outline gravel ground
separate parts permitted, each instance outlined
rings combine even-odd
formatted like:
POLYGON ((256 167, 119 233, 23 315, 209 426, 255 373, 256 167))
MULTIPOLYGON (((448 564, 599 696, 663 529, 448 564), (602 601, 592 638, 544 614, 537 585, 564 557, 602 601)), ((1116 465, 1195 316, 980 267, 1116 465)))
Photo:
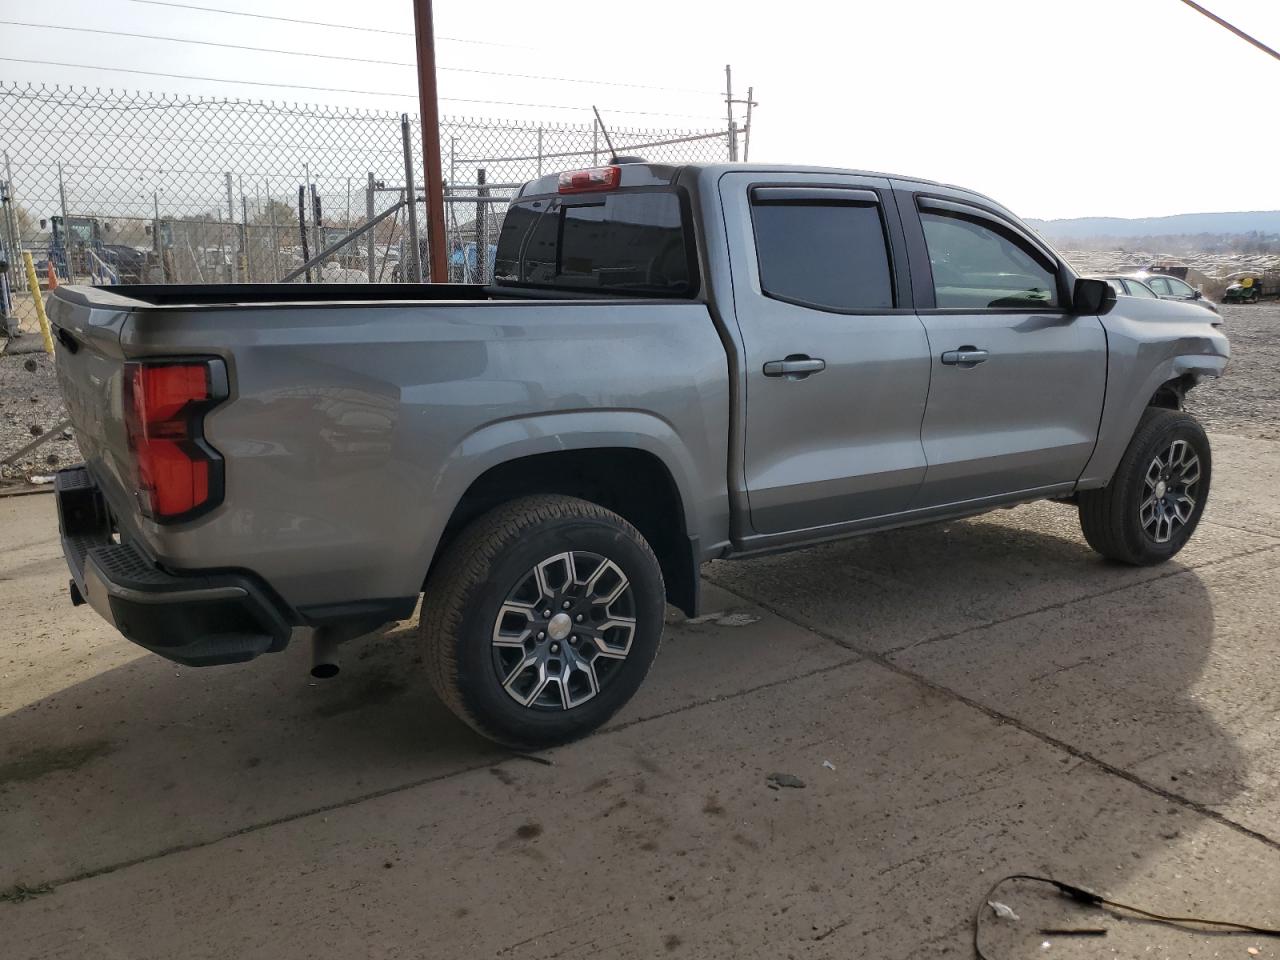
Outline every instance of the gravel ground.
POLYGON ((1202 384, 1188 395, 1187 409, 1198 417, 1208 431, 1233 434, 1257 439, 1280 440, 1280 303, 1270 302, 1263 306, 1220 306, 1225 322, 1224 329, 1231 341, 1232 358, 1223 380, 1202 384))
MULTIPOLYGON (((1280 302, 1257 306, 1222 306, 1226 332, 1231 337, 1233 357, 1226 377, 1221 382, 1204 384, 1190 395, 1187 406, 1211 432, 1220 432, 1261 439, 1280 440, 1280 302)), ((12 357, 0 356, 0 460, 34 439, 33 430, 48 431, 66 416, 51 361, 44 353, 12 357)), ((12 467, 0 468, 0 480, 46 474, 80 458, 73 439, 59 437, 40 447, 12 467)))
MULTIPOLYGON (((51 430, 67 416, 57 384, 53 362, 46 354, 41 353, 15 356, 0 356, 0 459, 5 459, 41 434, 51 430)), ((37 448, 11 467, 0 467, 0 481, 50 474, 53 470, 81 459, 73 438, 61 434, 37 448)))

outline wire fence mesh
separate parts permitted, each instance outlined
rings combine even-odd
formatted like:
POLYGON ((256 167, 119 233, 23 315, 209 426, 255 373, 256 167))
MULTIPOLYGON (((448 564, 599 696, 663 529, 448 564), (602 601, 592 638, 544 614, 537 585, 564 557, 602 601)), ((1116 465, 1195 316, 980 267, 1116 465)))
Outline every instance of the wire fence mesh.
MULTIPOLYGON (((294 280, 396 282, 414 279, 415 252, 426 266, 423 204, 412 204, 421 250, 412 249, 405 197, 406 171, 421 192, 421 131, 417 118, 388 112, 0 81, 0 134, 6 197, 0 233, 10 250, 32 252, 42 284, 51 270, 63 281, 188 283, 263 282, 289 279, 304 263, 382 213, 388 215, 373 228, 294 280)), ((544 124, 446 118, 441 123, 442 162, 447 180, 445 212, 450 280, 481 283, 491 275, 492 252, 507 201, 519 184, 547 172, 602 163, 609 157, 605 136, 597 125, 544 124)), ((714 162, 729 158, 727 131, 608 128, 617 152, 642 155, 653 162, 714 162)))

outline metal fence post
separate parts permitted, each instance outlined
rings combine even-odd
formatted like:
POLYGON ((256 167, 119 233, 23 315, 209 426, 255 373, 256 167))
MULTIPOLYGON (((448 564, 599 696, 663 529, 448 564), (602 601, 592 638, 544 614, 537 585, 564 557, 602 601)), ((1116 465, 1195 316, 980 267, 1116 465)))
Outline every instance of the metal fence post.
POLYGON ((404 162, 407 223, 411 251, 409 260, 413 267, 413 273, 406 275, 406 264, 402 259, 402 281, 410 276, 418 283, 424 282, 420 249, 418 243, 418 230, 416 212, 416 189, 414 183, 409 117, 407 113, 401 115, 401 125, 404 162))
MULTIPOLYGON (((10 255, 16 258, 20 257, 23 243, 20 227, 17 217, 17 203, 8 150, 3 155, 4 161, 7 203, 5 205, 5 214, 9 231, 12 237, 13 248, 10 255)), ((26 278, 22 271, 14 271, 19 278, 17 288, 25 290, 26 284, 26 278)))
POLYGON ((74 281, 74 275, 72 267, 72 259, 68 232, 69 228, 69 221, 62 162, 58 161, 57 169, 59 197, 62 221, 62 252, 68 280, 74 281))
POLYGON ((543 129, 540 125, 537 130, 537 173, 540 178, 543 171, 543 129))
POLYGON ((490 191, 486 185, 487 173, 483 167, 476 170, 477 196, 475 229, 476 273, 478 282, 484 284, 488 282, 488 262, 487 249, 489 244, 488 235, 488 204, 485 199, 489 196, 490 191))
POLYGON ((272 262, 273 266, 273 278, 275 282, 279 282, 280 278, 279 247, 279 235, 274 206, 270 191, 269 180, 264 180, 264 185, 267 198, 267 210, 271 233, 272 262))
POLYGON ((244 274, 246 282, 253 283, 253 273, 251 263, 249 224, 247 214, 247 200, 242 187, 241 198, 242 218, 241 231, 242 245, 244 260, 244 274))
MULTIPOLYGON (((4 228, 8 237, 7 244, 8 255, 16 261, 20 257, 22 244, 17 224, 12 182, 7 151, 4 156, 5 164, 5 178, 2 189, 4 228)), ((10 277, 20 282, 12 284, 13 289, 25 289, 26 283, 25 274, 21 271, 14 270, 10 277)))
MULTIPOLYGON (((233 177, 231 173, 227 170, 225 177, 228 222, 234 227, 233 177)), ((238 255, 233 249, 230 259, 230 274, 232 283, 238 282, 238 255)))
MULTIPOLYGON (((308 240, 306 222, 306 208, 307 186, 304 184, 299 186, 297 203, 299 232, 303 260, 306 264, 310 259, 308 247, 308 240)), ((312 283, 312 270, 308 267, 305 272, 306 282, 312 283)))
MULTIPOLYGON (((367 267, 367 278, 370 283, 374 281, 376 269, 376 241, 372 231, 367 236, 366 245, 367 267)), ((366 200, 366 220, 372 220, 375 214, 375 183, 374 174, 370 171, 367 175, 366 200)))

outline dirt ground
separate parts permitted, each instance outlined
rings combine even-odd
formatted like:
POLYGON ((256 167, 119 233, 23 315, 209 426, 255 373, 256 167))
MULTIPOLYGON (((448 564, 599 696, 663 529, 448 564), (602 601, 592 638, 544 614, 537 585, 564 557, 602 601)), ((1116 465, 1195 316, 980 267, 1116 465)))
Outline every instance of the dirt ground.
MULTIPOLYGON (((1071 507, 1046 504, 705 569, 707 610, 745 615, 689 624, 672 615, 664 647, 642 692, 601 734, 534 759, 509 755, 476 737, 437 703, 418 670, 413 623, 353 643, 336 681, 311 681, 304 644, 245 665, 194 671, 135 650, 85 608, 70 607, 51 497, 0 498, 0 600, 8 626, 0 652, 0 920, 5 958, 549 958, 971 956, 972 921, 994 881, 1014 871, 1051 875, 1154 910, 1280 926, 1280 501, 1280 396, 1273 364, 1280 350, 1280 309, 1228 312, 1236 354, 1227 380, 1203 387, 1194 407, 1213 429, 1214 489, 1200 532, 1173 563, 1143 570, 1107 565, 1085 547, 1071 507), (804 788, 770 789, 772 773, 798 776, 804 788)), ((1182 932, 1112 916, 1018 882, 992 894, 1021 917, 1005 922, 983 909, 982 945, 991 960, 1034 957, 1190 958, 1276 956, 1279 940, 1182 932), (1041 930, 1104 926, 1105 938, 1083 940, 1041 930)))

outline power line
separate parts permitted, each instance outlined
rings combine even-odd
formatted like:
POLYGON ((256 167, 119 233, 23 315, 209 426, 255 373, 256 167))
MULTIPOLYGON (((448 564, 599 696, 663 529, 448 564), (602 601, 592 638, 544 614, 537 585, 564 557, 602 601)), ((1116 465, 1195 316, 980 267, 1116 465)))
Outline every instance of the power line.
MULTIPOLYGON (((401 36, 414 37, 414 32, 357 25, 343 24, 286 17, 174 2, 170 0, 128 0, 131 2, 169 7, 297 24, 401 36)), ((436 35, 436 39, 462 43, 491 46, 510 47, 515 45, 489 41, 436 35)))
POLYGON ((1214 22, 1276 59, 1280 61, 1280 52, 1274 49, 1222 18, 1218 16, 1192 0, 1181 0, 1185 4, 1214 22))
MULTIPOLYGON (((409 62, 316 53, 229 43, 223 42, 56 24, 46 24, 21 21, 0 20, 0 24, 31 28, 58 30, 157 41, 181 43, 247 51, 380 65, 414 68, 416 64, 409 62)), ((553 81, 716 96, 721 94, 707 91, 612 81, 494 71, 472 68, 440 66, 439 70, 443 71, 509 78, 553 81)))
MULTIPOLYGON (((300 90, 345 93, 372 96, 381 96, 417 100, 417 95, 390 91, 381 91, 284 83, 272 81, 257 81, 140 70, 129 68, 7 57, 0 57, 0 61, 36 65, 54 66, 66 68, 99 70, 177 79, 300 90)), ((458 103, 511 106, 531 108, 588 111, 591 107, 568 106, 560 104, 554 104, 452 97, 438 97, 443 101, 458 103)), ((710 120, 708 116, 654 111, 642 111, 610 108, 611 113, 628 115, 669 117, 689 119, 710 120)))

